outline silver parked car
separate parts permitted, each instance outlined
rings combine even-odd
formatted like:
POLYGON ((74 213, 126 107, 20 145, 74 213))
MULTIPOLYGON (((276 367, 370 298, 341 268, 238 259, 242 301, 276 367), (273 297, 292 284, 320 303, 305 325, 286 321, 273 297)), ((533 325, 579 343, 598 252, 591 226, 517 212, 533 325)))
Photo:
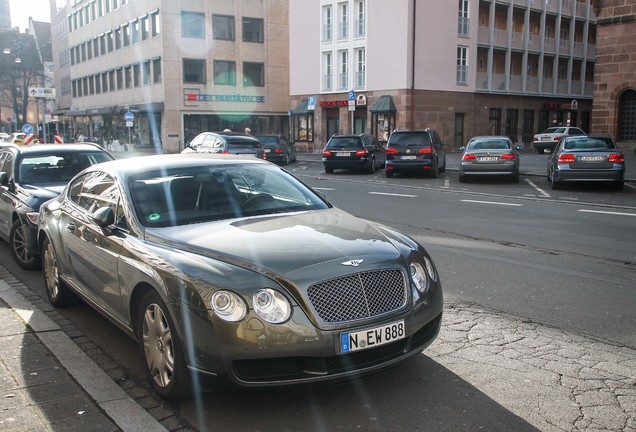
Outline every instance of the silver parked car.
POLYGON ((72 180, 62 194, 41 207, 39 236, 47 295, 54 306, 62 306, 77 295, 139 341, 140 351, 151 385, 164 398, 181 398, 192 394, 192 372, 203 378, 226 376, 239 386, 267 386, 339 379, 373 372, 420 353, 438 334, 442 316, 442 286, 431 257, 418 242, 388 227, 361 220, 331 206, 325 199, 280 167, 264 161, 220 155, 182 154, 125 159, 92 166, 72 180))
POLYGON ((509 178, 515 182, 519 182, 519 166, 520 164, 518 150, 522 150, 522 146, 514 146, 509 137, 505 136, 481 136, 471 138, 466 147, 460 147, 463 152, 460 164, 459 177, 460 182, 465 182, 469 177, 476 176, 504 176, 509 178))

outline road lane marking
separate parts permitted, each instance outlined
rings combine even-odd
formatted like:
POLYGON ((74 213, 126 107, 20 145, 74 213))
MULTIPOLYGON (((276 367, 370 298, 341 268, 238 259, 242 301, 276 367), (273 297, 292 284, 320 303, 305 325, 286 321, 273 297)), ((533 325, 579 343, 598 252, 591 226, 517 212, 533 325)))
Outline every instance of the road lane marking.
POLYGON ((629 216, 636 217, 636 213, 625 213, 619 212, 603 211, 589 210, 582 209, 577 211, 580 212, 590 213, 601 214, 616 215, 623 216, 629 216))
POLYGON ((550 197, 550 195, 542 189, 535 184, 530 180, 529 179, 525 179, 526 182, 532 187, 539 192, 540 192, 541 196, 546 197, 550 197))
POLYGON ((461 200, 462 202, 475 203, 485 204, 496 205, 510 206, 514 206, 519 207, 524 205, 522 204, 511 203, 495 202, 488 201, 470 200, 461 200))
POLYGON ((633 189, 636 189, 636 186, 630 185, 632 184, 624 183, 624 186, 626 186, 633 189))
POLYGON ((333 188, 317 187, 312 188, 316 190, 331 191, 335 191, 335 189, 333 188))
POLYGON ((383 192, 368 192, 369 194, 378 195, 389 196, 400 197, 413 198, 417 197, 417 195, 407 194, 386 193, 383 192))

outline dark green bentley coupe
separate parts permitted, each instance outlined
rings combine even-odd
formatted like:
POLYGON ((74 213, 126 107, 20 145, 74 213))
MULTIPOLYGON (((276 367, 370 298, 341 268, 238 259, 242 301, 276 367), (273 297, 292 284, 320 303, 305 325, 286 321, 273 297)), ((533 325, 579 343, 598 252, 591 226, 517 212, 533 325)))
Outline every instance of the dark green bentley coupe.
POLYGON ((214 381, 207 378, 225 377, 242 386, 267 386, 340 379, 380 370, 421 352, 438 334, 442 316, 442 288, 436 268, 423 246, 391 228, 365 221, 332 207, 324 198, 278 166, 254 159, 194 154, 135 157, 91 166, 73 179, 59 197, 41 206, 39 240, 48 297, 54 306, 62 306, 79 297, 137 339, 151 385, 163 397, 175 399, 192 395, 197 383, 214 381))

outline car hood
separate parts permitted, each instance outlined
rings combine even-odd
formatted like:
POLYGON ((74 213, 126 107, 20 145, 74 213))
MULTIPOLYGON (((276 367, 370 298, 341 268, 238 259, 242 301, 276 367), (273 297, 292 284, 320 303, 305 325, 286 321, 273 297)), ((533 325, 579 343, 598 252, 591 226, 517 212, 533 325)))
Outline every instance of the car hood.
POLYGON ((16 190, 18 194, 22 195, 25 202, 28 202, 31 207, 37 210, 41 204, 60 195, 66 186, 66 183, 57 183, 53 184, 42 185, 34 186, 29 184, 17 186, 16 190))
MULTIPOLYGON (((248 268, 285 275, 336 260, 341 264, 363 259, 370 263, 374 262, 401 261, 402 256, 396 244, 407 244, 403 240, 387 231, 337 209, 322 210, 290 214, 255 217, 164 228, 147 228, 146 240, 162 244, 171 249, 176 248, 236 264, 248 268)), ((340 268, 345 269, 346 264, 340 268)))

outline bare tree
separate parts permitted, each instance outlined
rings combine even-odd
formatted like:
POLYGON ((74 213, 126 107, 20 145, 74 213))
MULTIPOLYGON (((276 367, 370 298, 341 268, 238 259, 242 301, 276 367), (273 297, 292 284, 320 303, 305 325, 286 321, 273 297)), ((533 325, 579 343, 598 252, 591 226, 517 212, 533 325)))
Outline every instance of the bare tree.
POLYGON ((11 108, 19 126, 26 121, 29 99, 28 88, 36 86, 43 77, 43 67, 38 54, 34 38, 30 35, 13 31, 0 32, 0 106, 11 108))

